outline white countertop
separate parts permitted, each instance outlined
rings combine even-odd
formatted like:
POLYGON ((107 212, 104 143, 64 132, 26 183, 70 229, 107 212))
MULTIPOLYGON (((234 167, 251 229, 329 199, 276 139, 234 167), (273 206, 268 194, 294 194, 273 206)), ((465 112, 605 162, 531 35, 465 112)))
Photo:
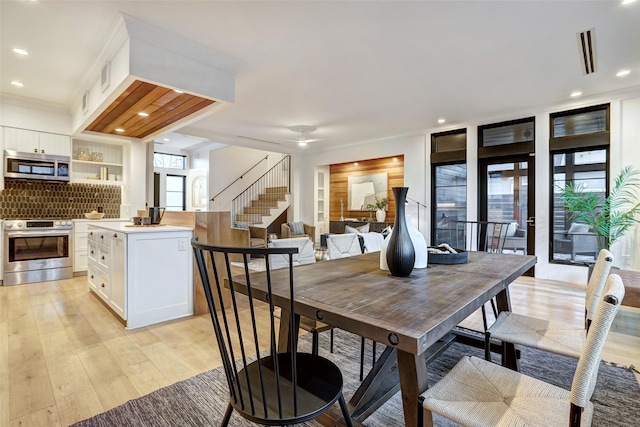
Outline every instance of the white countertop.
POLYGON ((163 225, 135 226, 129 222, 125 224, 120 222, 107 222, 93 221, 89 224, 96 228, 106 229, 106 230, 122 232, 127 234, 142 233, 167 232, 183 232, 187 231, 191 232, 194 230, 190 227, 167 225, 163 225))

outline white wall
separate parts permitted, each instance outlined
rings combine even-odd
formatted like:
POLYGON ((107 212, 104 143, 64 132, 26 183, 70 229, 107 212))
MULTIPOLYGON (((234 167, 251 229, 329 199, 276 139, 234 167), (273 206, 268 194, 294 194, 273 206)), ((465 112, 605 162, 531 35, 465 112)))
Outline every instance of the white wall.
MULTIPOLYGON (((615 131, 620 133, 620 148, 616 150, 619 154, 617 159, 615 159, 618 172, 623 166, 632 165, 635 169, 640 170, 640 97, 636 97, 620 100, 620 127, 615 131)), ((622 268, 636 270, 640 270, 640 226, 636 225, 629 236, 622 239, 611 248, 615 258, 619 262, 615 263, 622 268)), ((613 167, 614 160, 614 156, 612 152, 611 162, 613 167)))
MULTIPOLYGON (((430 177, 426 168, 427 156, 427 138, 423 135, 403 136, 371 141, 338 149, 316 152, 292 157, 294 176, 292 187, 294 198, 293 220, 301 220, 310 224, 314 223, 314 174, 316 166, 324 166, 339 163, 378 158, 404 155, 404 185, 409 188, 408 196, 428 206, 429 202, 428 196, 430 185, 430 177)), ((425 236, 429 237, 429 209, 420 208, 420 230, 425 236)), ((406 213, 412 216, 412 221, 417 228, 418 216, 416 204, 410 202, 406 209, 406 213)))
POLYGON ((209 153, 209 198, 213 197, 223 190, 222 194, 218 195, 213 202, 209 202, 209 211, 229 211, 232 199, 242 192, 272 167, 285 157, 285 154, 258 150, 235 146, 229 146, 221 149, 214 150, 209 153), (267 161, 262 162, 251 171, 246 172, 251 168, 267 156, 267 161), (245 176, 234 183, 232 182, 241 176, 245 176), (230 187, 224 190, 230 183, 230 187))
POLYGON ((16 98, 3 94, 0 106, 0 126, 5 126, 44 132, 54 133, 67 135, 71 135, 71 118, 65 107, 39 102, 29 102, 23 99, 16 98))

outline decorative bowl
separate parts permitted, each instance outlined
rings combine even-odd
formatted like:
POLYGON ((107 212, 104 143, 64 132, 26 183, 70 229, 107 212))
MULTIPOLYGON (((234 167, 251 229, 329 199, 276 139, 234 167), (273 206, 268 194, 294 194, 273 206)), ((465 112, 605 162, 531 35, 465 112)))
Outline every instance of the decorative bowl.
POLYGON ((84 214, 87 219, 94 220, 102 219, 104 217, 105 213, 103 212, 92 212, 90 213, 84 213, 84 214))
POLYGON ((454 249, 459 253, 436 253, 428 252, 428 264, 445 264, 449 265, 458 264, 462 264, 468 262, 468 252, 461 249, 456 249, 454 249))

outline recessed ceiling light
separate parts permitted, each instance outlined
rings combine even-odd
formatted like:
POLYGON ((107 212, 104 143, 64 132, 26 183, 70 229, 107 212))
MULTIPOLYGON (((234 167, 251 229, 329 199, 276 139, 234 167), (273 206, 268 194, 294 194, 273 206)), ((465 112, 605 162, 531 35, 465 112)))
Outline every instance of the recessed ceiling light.
POLYGON ((149 115, 148 113, 144 112, 139 112, 138 115, 142 117, 148 117, 149 115))
POLYGON ((12 85, 16 87, 20 87, 20 88, 24 86, 24 84, 19 81, 15 80, 13 80, 12 82, 11 80, 11 85, 12 85))
POLYGON ((121 128, 116 128, 115 131, 121 133, 125 132, 125 130, 121 128))
POLYGON ((447 121, 443 118, 441 118, 436 121, 440 124, 446 123, 444 122, 447 121))
POLYGON ((298 142, 299 146, 303 147, 307 146, 307 142, 305 141, 300 141, 298 142))
POLYGON ((580 91, 575 91, 571 93, 570 96, 576 98, 574 97, 578 97, 582 95, 582 92, 580 91))
POLYGON ((635 3, 637 1, 635 0, 623 0, 622 3, 623 5, 635 3))
POLYGON ((164 142, 168 142, 171 140, 168 138, 164 138, 163 140, 164 142))
POLYGON ((14 48, 13 51, 14 52, 19 55, 23 56, 27 56, 28 55, 28 51, 24 49, 20 48, 14 48))
POLYGON ((631 73, 629 69, 624 69, 619 71, 616 74, 617 77, 623 77, 631 73))
POLYGON ((358 162, 353 162, 355 163, 352 165, 357 166, 359 165, 358 162))

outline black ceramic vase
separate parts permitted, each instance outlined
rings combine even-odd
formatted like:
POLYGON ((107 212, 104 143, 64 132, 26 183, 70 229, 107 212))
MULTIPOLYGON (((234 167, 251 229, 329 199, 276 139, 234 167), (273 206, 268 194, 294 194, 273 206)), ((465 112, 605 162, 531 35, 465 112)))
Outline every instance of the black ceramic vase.
POLYGON ((405 204, 408 187, 392 187, 395 203, 395 221, 387 248, 386 258, 389 270, 393 276, 404 277, 409 276, 413 269, 415 261, 415 252, 413 244, 410 237, 405 218, 405 204))

